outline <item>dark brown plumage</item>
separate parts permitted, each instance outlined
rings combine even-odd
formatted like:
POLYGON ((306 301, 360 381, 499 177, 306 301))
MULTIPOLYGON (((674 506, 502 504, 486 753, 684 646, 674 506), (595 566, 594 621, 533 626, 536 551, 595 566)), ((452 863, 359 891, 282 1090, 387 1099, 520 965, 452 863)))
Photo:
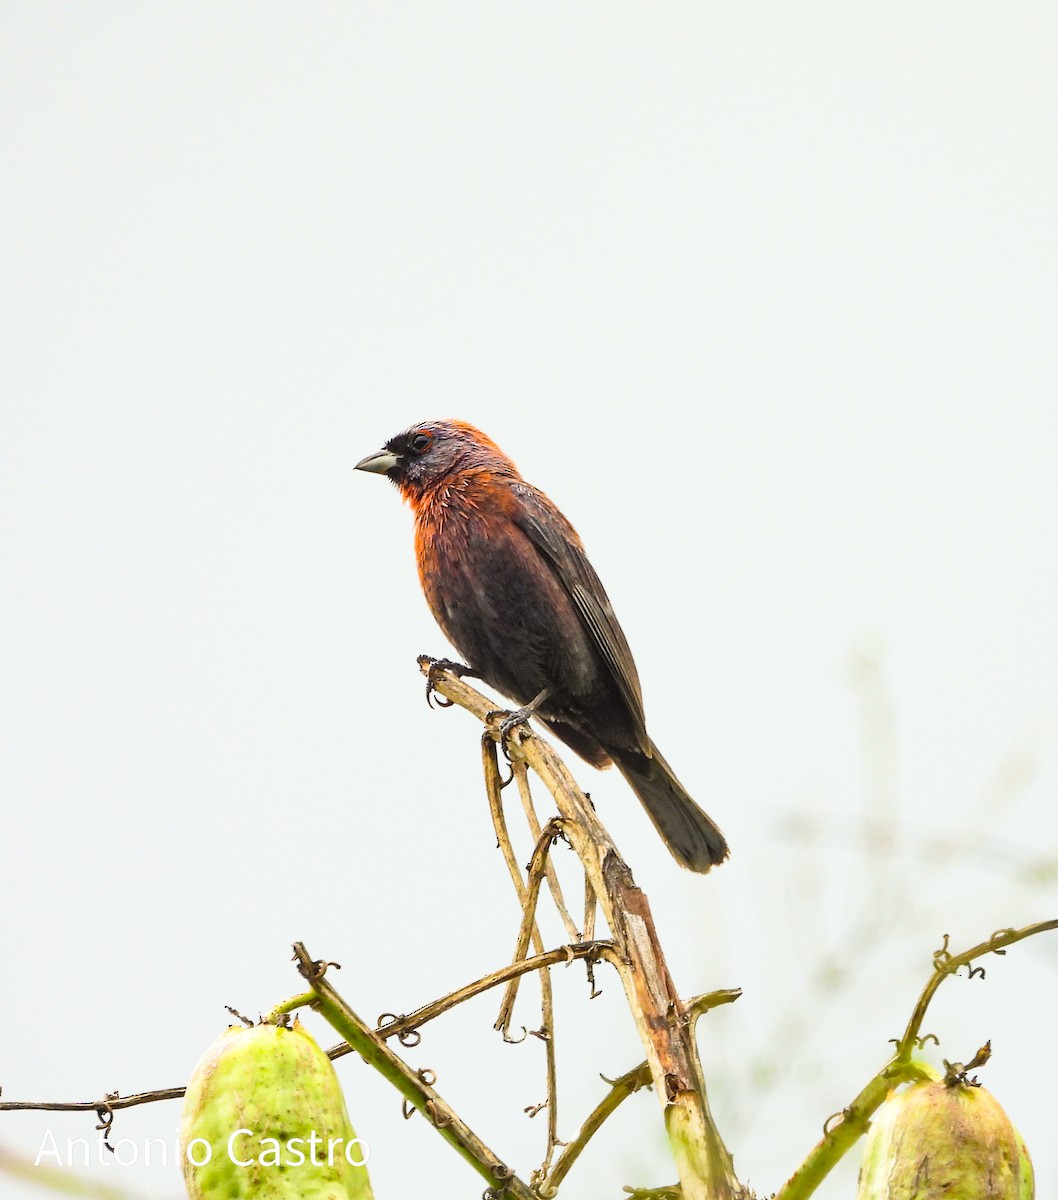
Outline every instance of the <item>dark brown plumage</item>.
POLYGON ((433 614, 454 647, 477 675, 521 705, 531 705, 542 722, 590 764, 602 769, 614 761, 639 798, 676 859, 690 870, 703 872, 727 858, 728 848, 720 830, 689 796, 647 734, 640 685, 632 655, 602 585, 589 562, 576 531, 548 497, 522 479, 512 461, 482 432, 463 422, 449 420, 420 423, 389 440, 383 450, 362 460, 356 468, 389 476, 412 507, 415 518, 415 550, 423 589, 433 614))

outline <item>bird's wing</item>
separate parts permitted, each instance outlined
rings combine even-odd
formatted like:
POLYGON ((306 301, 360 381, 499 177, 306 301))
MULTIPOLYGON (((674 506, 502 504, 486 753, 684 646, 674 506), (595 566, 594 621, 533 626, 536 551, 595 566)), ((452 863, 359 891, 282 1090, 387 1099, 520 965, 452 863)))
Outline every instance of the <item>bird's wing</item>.
POLYGON ((638 738, 646 749, 650 745, 646 730, 641 687, 631 651, 601 582, 586 556, 573 528, 547 497, 531 486, 520 481, 514 487, 520 503, 514 519, 549 564, 574 604, 588 634, 599 650, 633 717, 638 738))

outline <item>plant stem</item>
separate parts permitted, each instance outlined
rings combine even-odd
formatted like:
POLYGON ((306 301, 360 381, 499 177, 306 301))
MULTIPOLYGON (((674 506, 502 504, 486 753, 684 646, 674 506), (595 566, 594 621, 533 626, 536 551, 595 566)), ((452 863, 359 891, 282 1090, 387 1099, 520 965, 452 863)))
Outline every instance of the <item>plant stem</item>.
POLYGON ((811 1195, 843 1156, 868 1129, 871 1117, 890 1092, 901 1083, 929 1076, 921 1068, 911 1063, 904 1064, 892 1062, 875 1075, 841 1114, 838 1120, 831 1118, 824 1127, 824 1135, 802 1164, 775 1196, 774 1200, 804 1200, 811 1195))
POLYGON ((317 998, 315 992, 310 991, 293 997, 275 1006, 264 1019, 265 1024, 275 1024, 279 1017, 294 1012, 298 1009, 315 1005, 317 998))
POLYGON ((999 930, 986 941, 956 955, 949 954, 947 934, 942 947, 934 953, 934 972, 923 989, 891 1061, 873 1077, 835 1123, 827 1122, 823 1137, 802 1164, 775 1196, 775 1200, 804 1200, 812 1194, 841 1158, 867 1130, 872 1116, 891 1090, 904 1083, 920 1079, 933 1079, 936 1072, 912 1059, 912 1054, 921 1044, 920 1031, 927 1009, 940 984, 960 968, 989 953, 1004 954, 1007 947, 1036 934, 1058 928, 1058 920, 1048 920, 1018 929, 999 930))
POLYGON ((326 965, 312 960, 302 943, 295 943, 294 950, 299 969, 314 990, 318 1010, 332 1026, 364 1059, 396 1088, 410 1105, 417 1109, 477 1172, 488 1181, 491 1190, 517 1200, 537 1200, 530 1188, 486 1146, 424 1078, 423 1074, 412 1069, 354 1012, 325 978, 326 965))

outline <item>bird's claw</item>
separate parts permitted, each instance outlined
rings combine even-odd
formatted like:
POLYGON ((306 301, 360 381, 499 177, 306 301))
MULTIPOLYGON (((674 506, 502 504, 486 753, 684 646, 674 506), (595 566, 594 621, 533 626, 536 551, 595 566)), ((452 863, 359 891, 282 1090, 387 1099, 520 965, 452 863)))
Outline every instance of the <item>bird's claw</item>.
POLYGON ((497 731, 499 743, 506 757, 510 762, 509 740, 514 730, 519 726, 526 726, 534 710, 531 706, 524 706, 514 710, 493 710, 486 714, 486 722, 491 723, 498 719, 497 731))
POLYGON ((476 672, 470 667, 457 661, 444 658, 434 659, 422 654, 419 658, 420 664, 425 663, 429 664, 426 677, 426 698, 428 706, 433 707, 436 699, 437 706, 443 708, 451 707, 453 702, 435 692, 438 675, 446 671, 459 678, 470 677, 478 677, 476 672))

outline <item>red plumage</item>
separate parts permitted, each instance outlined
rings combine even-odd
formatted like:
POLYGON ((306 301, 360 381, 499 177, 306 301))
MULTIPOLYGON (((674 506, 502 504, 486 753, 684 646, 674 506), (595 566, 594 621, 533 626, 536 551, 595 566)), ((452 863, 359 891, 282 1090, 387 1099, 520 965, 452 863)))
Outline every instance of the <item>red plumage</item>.
POLYGON ((632 655, 602 585, 589 562, 576 531, 548 497, 522 479, 513 462, 484 434, 466 423, 451 420, 420 423, 389 440, 383 450, 357 463, 358 469, 388 475, 412 507, 415 518, 415 547, 421 583, 430 609, 446 635, 474 673, 521 705, 528 705, 551 730, 591 764, 602 769, 614 761, 639 798, 677 861, 692 870, 703 872, 727 858, 728 848, 720 830, 689 796, 647 734, 640 685, 632 655))

